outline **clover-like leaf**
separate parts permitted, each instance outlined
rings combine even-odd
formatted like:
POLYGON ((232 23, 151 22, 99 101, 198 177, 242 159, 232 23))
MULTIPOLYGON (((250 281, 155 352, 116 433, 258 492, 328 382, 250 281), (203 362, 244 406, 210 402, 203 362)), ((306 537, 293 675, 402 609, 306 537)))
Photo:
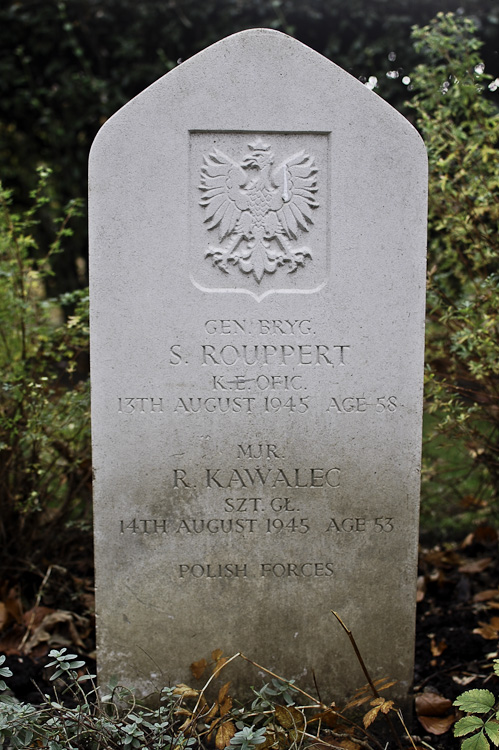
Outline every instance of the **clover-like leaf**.
POLYGON ((483 731, 481 731, 472 737, 469 737, 464 740, 461 747, 461 750, 490 750, 490 745, 483 733, 483 731))
POLYGON ((455 724, 454 729, 454 736, 458 737, 463 736, 470 733, 482 728, 484 725, 484 721, 479 717, 471 715, 462 718, 455 724))
POLYGON ((495 697, 489 690, 481 689, 473 689, 465 692, 455 700, 453 704, 465 712, 470 713, 485 713, 491 710, 495 703, 495 697))
POLYGON ((485 723, 485 731, 489 738, 495 746, 499 745, 499 722, 494 719, 491 719, 485 723))

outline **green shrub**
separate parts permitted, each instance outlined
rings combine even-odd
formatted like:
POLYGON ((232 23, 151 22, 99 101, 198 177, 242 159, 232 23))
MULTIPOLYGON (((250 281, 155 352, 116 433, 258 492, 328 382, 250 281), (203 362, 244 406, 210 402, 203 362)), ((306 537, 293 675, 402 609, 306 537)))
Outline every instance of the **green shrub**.
POLYGON ((416 111, 416 123, 427 145, 430 169, 429 190, 428 305, 427 342, 426 401, 430 427, 426 493, 442 502, 471 495, 470 505, 475 508, 499 499, 499 272, 498 254, 499 202, 499 161, 498 157, 499 119, 497 107, 491 100, 498 85, 485 72, 479 53, 481 44, 477 39, 472 21, 463 17, 440 13, 428 26, 413 31, 416 49, 428 61, 417 67, 411 79, 415 93, 411 105, 416 111))
POLYGON ((50 299, 46 295, 46 282, 52 273, 51 262, 53 256, 62 251, 64 242, 71 232, 67 224, 79 210, 78 202, 73 202, 58 225, 55 239, 48 254, 42 256, 33 237, 44 205, 50 200, 46 189, 49 172, 41 169, 38 188, 32 193, 32 206, 22 215, 11 212, 9 192, 0 187, 0 369, 2 373, 0 396, 0 543, 4 556, 14 555, 21 548, 23 557, 39 559, 50 550, 51 544, 60 544, 57 534, 68 522, 86 518, 89 495, 90 461, 88 383, 86 359, 88 350, 87 292, 77 292, 50 299))
MULTIPOLYGON (((471 735, 464 740, 461 746, 462 750, 490 750, 490 739, 495 747, 499 744, 499 711, 497 711, 496 699, 493 693, 486 689, 474 689, 463 692, 453 703, 459 710, 466 713, 454 726, 454 736, 459 737, 471 735)), ((499 676, 499 660, 494 658, 493 663, 494 673, 499 676)))

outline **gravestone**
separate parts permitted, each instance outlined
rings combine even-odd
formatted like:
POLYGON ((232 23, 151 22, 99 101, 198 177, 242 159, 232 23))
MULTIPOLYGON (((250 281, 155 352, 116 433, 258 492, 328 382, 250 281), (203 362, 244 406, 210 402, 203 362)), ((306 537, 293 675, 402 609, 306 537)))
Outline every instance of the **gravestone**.
MULTIPOLYGON (((408 121, 360 82, 298 41, 273 30, 257 29, 234 34, 181 64, 126 105, 103 126, 93 146, 90 162, 90 223, 93 453, 95 476, 95 530, 99 676, 105 684, 113 674, 144 696, 162 685, 185 682, 199 686, 188 666, 219 649, 228 657, 238 652, 314 691, 314 676, 323 696, 333 699, 350 693, 366 682, 345 635, 329 611, 335 609, 354 634, 372 676, 397 678, 399 695, 406 695, 412 677, 421 431, 425 263, 426 160, 422 141, 408 121)), ((235 659, 224 674, 237 692, 259 681, 250 665, 235 659)))

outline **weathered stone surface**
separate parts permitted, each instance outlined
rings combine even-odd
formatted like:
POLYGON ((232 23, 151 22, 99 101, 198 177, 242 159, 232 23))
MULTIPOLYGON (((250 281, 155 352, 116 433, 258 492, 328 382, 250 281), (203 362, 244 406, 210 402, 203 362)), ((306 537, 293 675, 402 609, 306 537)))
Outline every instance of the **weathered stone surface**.
MULTIPOLYGON (((323 696, 339 697, 365 682, 345 635, 329 612, 334 608, 353 631, 372 675, 396 677, 401 695, 407 690, 412 670, 421 425, 425 259, 426 158, 422 141, 409 123, 371 91, 329 61, 284 34, 260 29, 235 34, 180 65, 129 103, 104 125, 94 143, 90 159, 92 393, 99 671, 104 682, 113 674, 145 695, 163 683, 190 682, 189 664, 221 648, 227 657, 239 651, 307 688, 313 688, 313 671, 323 696)), ((230 665, 226 678, 247 685, 259 681, 251 667, 230 665)))

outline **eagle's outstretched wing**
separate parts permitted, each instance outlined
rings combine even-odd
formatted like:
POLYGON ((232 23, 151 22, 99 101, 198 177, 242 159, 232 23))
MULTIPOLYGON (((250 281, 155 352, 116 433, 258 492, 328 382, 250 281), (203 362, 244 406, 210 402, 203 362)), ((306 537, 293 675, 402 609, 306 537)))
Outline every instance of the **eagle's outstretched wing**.
POLYGON ((249 205, 247 195, 240 190, 247 183, 247 175, 238 164, 217 148, 204 157, 204 163, 201 169, 201 183, 198 188, 204 193, 199 201, 206 211, 205 223, 208 223, 208 229, 219 227, 219 237, 220 241, 233 232, 242 212, 248 209, 249 205))
POLYGON ((317 169, 312 158, 303 150, 283 161, 272 173, 272 185, 277 188, 275 193, 272 208, 276 212, 285 233, 289 239, 296 239, 299 228, 307 232, 313 221, 312 210, 318 207, 315 197, 317 190, 317 169))

